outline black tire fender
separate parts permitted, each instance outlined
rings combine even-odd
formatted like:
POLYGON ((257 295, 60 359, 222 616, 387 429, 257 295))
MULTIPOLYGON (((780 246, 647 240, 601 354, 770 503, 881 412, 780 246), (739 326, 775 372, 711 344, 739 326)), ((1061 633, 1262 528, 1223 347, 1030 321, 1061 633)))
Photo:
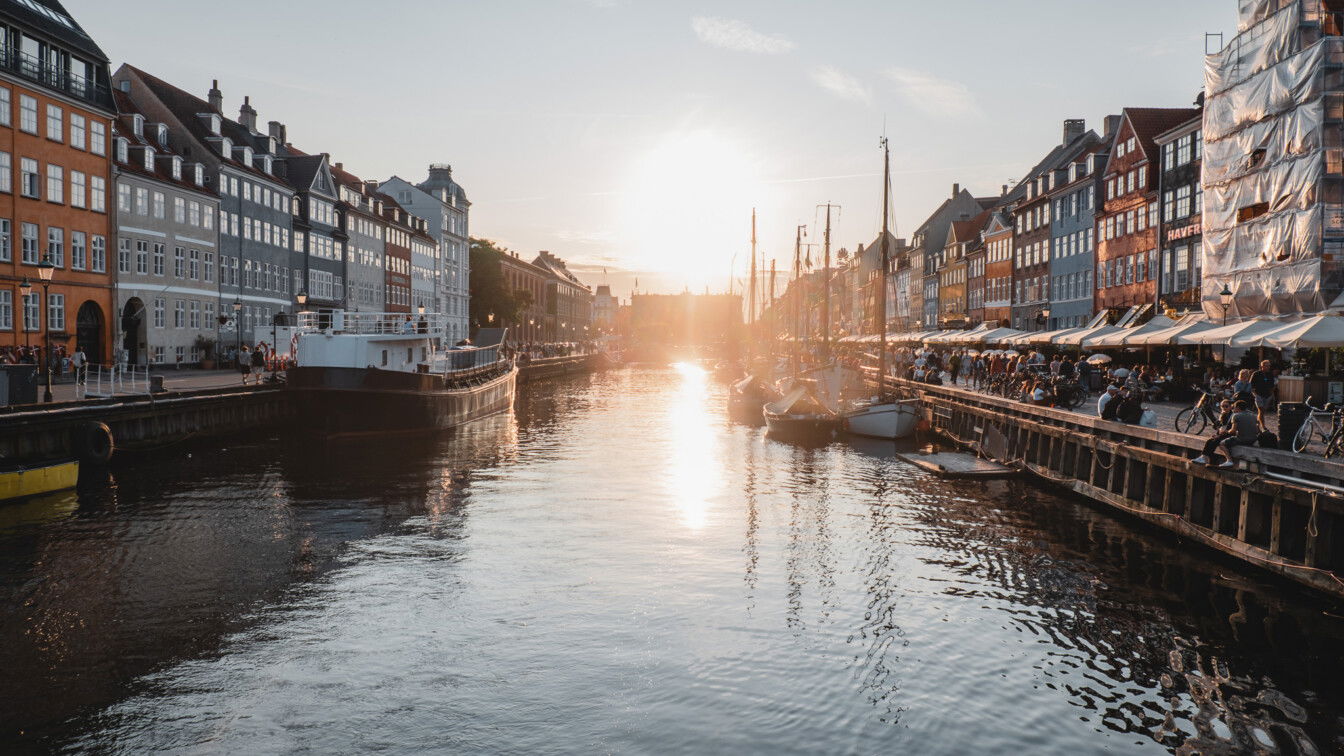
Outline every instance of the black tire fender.
POLYGON ((115 447, 113 434, 108 426, 101 422, 92 421, 84 424, 78 432, 77 445, 78 456, 82 462, 93 464, 106 464, 112 457, 115 447))

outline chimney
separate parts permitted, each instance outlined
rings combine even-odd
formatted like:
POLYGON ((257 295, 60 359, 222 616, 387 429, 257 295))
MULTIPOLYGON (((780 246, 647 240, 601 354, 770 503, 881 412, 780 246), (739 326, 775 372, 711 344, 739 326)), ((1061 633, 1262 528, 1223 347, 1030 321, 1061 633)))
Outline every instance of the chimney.
POLYGON ((1063 123, 1063 139, 1062 144, 1067 145, 1083 135, 1086 129, 1085 123, 1085 119, 1066 119, 1063 123))
POLYGON ((333 164, 335 169, 338 171, 343 171, 343 163, 339 162, 337 162, 333 164))
POLYGON ((371 195, 376 195, 378 192, 378 182, 371 180, 365 180, 364 183, 365 191, 371 195))
POLYGON ((1108 142, 1112 140, 1120 127, 1122 116, 1115 114, 1106 116, 1105 121, 1105 130, 1104 137, 1108 142))
POLYGON ((251 133, 256 133, 257 113, 250 105, 250 98, 246 96, 240 110, 239 122, 251 133))
POLYGON ((276 139, 277 143, 282 144, 287 144, 287 137, 285 125, 277 121, 272 121, 268 123, 268 135, 276 139))
POLYGON ((209 103, 212 109, 216 112, 222 114, 223 97, 221 92, 218 88, 218 80, 212 80, 212 87, 209 92, 208 97, 209 103))
POLYGON ((1005 196, 1008 192, 1008 186, 1007 184, 1003 184, 1002 186, 1001 184, 1001 196, 1005 196))
POLYGON ((952 187, 952 198, 955 199, 961 192, 961 188, 959 183, 954 183, 952 187))

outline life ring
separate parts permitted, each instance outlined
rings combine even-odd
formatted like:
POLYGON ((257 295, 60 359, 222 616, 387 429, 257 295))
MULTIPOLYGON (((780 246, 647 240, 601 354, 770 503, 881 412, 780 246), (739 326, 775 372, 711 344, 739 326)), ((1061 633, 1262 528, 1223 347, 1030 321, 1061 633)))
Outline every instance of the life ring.
POLYGON ((111 459, 114 449, 114 439, 109 427, 104 423, 93 421, 84 424, 80 429, 77 445, 78 455, 82 462, 93 464, 105 464, 111 459))

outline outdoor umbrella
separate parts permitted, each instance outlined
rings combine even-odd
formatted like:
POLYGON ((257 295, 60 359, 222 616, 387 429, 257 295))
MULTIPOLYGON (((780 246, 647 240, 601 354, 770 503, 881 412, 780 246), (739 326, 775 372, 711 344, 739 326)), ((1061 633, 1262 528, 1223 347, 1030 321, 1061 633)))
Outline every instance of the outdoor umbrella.
POLYGON ((1241 349, 1246 346, 1243 341, 1282 327, 1284 321, 1249 319, 1240 322, 1191 334, 1182 334, 1175 339, 1178 344, 1200 344, 1223 345, 1241 349))
POLYGON ((1112 362, 1112 358, 1108 355, 1104 354, 1094 354, 1086 360, 1089 364, 1100 365, 1112 362))
POLYGON ((1290 348, 1316 348, 1344 346, 1344 316, 1336 314, 1325 314, 1288 324, 1284 327, 1264 335, 1254 346, 1266 346, 1283 349, 1290 348))

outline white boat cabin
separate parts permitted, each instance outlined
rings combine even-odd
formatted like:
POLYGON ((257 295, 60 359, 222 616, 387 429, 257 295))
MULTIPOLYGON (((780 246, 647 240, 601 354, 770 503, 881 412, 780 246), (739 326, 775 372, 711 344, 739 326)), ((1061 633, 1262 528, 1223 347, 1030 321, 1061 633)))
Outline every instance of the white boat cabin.
POLYGON ((497 347, 456 347, 441 351, 437 346, 446 332, 443 319, 436 314, 376 313, 334 311, 299 313, 299 324, 293 335, 293 351, 297 367, 325 367, 443 374, 490 365, 497 361, 497 347))

